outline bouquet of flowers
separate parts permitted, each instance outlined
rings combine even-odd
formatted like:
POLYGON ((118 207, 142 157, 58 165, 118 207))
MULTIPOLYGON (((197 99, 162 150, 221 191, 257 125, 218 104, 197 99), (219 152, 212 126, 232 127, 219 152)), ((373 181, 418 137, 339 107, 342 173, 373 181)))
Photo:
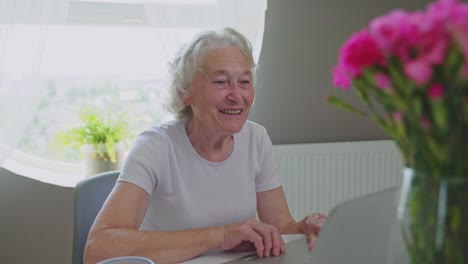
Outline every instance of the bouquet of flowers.
MULTIPOLYGON (((429 4, 425 11, 408 12, 396 10, 375 19, 365 28, 353 34, 341 48, 337 65, 333 70, 333 84, 347 91, 352 87, 363 103, 362 109, 352 105, 335 96, 326 96, 329 102, 343 109, 370 116, 399 147, 407 166, 427 180, 436 181, 441 179, 456 180, 468 182, 468 4, 453 0, 440 0, 429 4)), ((468 184, 455 191, 455 201, 448 199, 445 208, 448 215, 440 225, 440 216, 429 216, 440 212, 429 212, 436 209, 433 198, 423 202, 429 197, 439 197, 438 191, 439 185, 427 193, 408 201, 410 208, 412 231, 411 237, 406 237, 411 259, 416 263, 464 263, 462 259, 468 259, 467 253, 463 253, 468 247, 468 228, 459 225, 468 220, 468 184), (448 242, 442 246, 434 241, 435 237, 440 240, 440 234, 430 238, 426 236, 436 224, 439 231, 444 234, 442 240, 448 242), (432 258, 434 243, 439 245, 441 257, 432 258), (452 233, 458 234, 455 240, 449 240, 452 233), (437 223, 430 226, 432 220, 437 223)), ((419 185, 419 193, 422 193, 422 185, 419 185)))
POLYGON ((408 166, 437 174, 448 173, 452 176, 468 177, 468 18, 468 4, 452 0, 441 0, 429 5, 425 12, 408 12, 397 10, 373 20, 367 28, 353 34, 341 48, 337 66, 333 70, 333 84, 346 90, 352 86, 366 107, 366 111, 357 108, 334 96, 328 96, 329 102, 347 110, 370 115, 378 124, 398 145, 408 166))

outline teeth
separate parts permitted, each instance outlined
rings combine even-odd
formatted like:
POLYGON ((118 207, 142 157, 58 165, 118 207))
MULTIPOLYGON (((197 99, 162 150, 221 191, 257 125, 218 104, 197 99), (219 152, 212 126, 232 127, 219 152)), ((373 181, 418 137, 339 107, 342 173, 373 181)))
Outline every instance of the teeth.
POLYGON ((231 115, 240 114, 241 112, 241 110, 221 110, 222 113, 227 114, 233 114, 231 115))

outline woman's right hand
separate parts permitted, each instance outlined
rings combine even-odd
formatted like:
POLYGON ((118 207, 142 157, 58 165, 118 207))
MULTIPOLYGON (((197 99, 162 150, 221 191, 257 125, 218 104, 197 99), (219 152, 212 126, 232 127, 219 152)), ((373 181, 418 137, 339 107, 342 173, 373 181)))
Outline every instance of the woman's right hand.
POLYGON ((227 225, 221 227, 222 238, 219 247, 225 250, 234 250, 239 251, 248 247, 249 244, 253 244, 259 257, 267 257, 271 255, 277 256, 285 251, 284 246, 284 242, 278 229, 274 226, 264 223, 263 223, 256 219, 250 219, 243 222, 227 225))

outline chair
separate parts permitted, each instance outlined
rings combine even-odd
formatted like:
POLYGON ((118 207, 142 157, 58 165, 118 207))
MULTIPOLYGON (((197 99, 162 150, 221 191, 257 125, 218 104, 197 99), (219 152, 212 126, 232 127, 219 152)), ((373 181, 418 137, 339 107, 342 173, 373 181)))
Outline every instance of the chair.
POLYGON ((115 184, 120 172, 118 171, 111 171, 98 174, 94 176, 85 179, 81 181, 76 185, 74 193, 74 223, 73 246, 72 264, 83 264, 83 255, 85 246, 89 231, 94 221, 102 206, 115 184))

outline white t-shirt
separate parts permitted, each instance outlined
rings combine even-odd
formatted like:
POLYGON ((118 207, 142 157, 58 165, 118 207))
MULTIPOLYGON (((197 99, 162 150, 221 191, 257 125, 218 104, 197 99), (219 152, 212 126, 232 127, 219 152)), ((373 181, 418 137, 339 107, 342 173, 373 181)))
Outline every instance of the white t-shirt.
POLYGON ((199 155, 193 147, 187 135, 183 121, 172 121, 159 127, 155 127, 142 133, 137 140, 135 145, 128 155, 118 180, 133 183, 145 190, 152 198, 141 226, 140 230, 150 230, 171 231, 229 224, 255 217, 256 207, 256 193, 272 189, 281 185, 272 144, 264 127, 250 121, 246 123, 240 132, 234 135, 234 146, 233 151, 227 159, 221 162, 210 162, 199 155))

